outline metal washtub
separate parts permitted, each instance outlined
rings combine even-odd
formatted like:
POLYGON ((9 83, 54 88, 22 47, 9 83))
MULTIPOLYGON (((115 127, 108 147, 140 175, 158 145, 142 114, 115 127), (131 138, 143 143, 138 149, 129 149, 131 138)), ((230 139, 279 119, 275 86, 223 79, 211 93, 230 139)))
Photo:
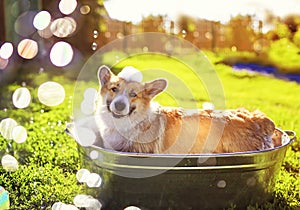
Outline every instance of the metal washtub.
POLYGON ((128 206, 136 206, 142 209, 154 210, 159 209, 165 210, 166 209, 220 209, 234 207, 238 209, 244 209, 249 205, 261 204, 272 199, 272 195, 276 181, 276 177, 279 172, 289 144, 296 138, 294 131, 283 131, 276 129, 280 132, 282 140, 282 145, 270 150, 238 153, 219 154, 179 155, 169 155, 141 154, 118 152, 104 149, 96 146, 88 147, 83 147, 79 146, 82 167, 99 174, 102 178, 102 184, 100 188, 90 188, 86 187, 86 192, 91 195, 100 200, 105 210, 123 209, 128 206), (90 159, 90 152, 98 152, 97 159, 90 159))

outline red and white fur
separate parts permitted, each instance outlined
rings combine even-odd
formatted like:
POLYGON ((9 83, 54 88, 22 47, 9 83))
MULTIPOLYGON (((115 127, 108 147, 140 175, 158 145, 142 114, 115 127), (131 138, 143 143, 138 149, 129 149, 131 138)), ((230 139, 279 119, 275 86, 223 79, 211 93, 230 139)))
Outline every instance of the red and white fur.
POLYGON ((172 107, 164 107, 152 101, 154 97, 166 89, 168 82, 164 79, 158 79, 144 83, 136 81, 127 80, 113 74, 109 68, 105 66, 101 66, 98 72, 98 76, 101 86, 99 92, 99 98, 95 115, 95 119, 105 148, 126 152, 147 153, 195 154, 204 153, 227 153, 262 150, 274 147, 272 137, 275 131, 275 126, 273 122, 262 113, 258 111, 250 112, 244 109, 228 110, 221 111, 213 110, 188 110, 172 107))

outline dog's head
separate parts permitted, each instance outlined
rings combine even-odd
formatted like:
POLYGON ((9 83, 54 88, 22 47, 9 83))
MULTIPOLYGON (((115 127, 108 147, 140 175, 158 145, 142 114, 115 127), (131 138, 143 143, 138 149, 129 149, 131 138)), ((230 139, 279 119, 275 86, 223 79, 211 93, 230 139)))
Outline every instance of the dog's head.
POLYGON ((102 102, 106 109, 111 113, 113 117, 117 119, 125 117, 130 117, 135 115, 146 114, 149 109, 151 100, 158 94, 165 90, 167 86, 167 81, 164 79, 157 79, 149 82, 143 83, 133 79, 118 76, 112 73, 110 69, 106 66, 101 66, 98 71, 98 78, 101 86, 100 93, 102 98, 102 102))

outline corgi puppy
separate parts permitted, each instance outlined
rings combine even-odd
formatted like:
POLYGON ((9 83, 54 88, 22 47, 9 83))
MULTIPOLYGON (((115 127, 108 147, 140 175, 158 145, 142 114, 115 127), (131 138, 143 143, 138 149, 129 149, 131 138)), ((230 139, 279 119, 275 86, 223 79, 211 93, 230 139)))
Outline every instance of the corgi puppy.
POLYGON ((120 151, 137 153, 176 154, 223 153, 227 153, 251 151, 268 149, 273 147, 273 142, 272 137, 275 131, 275 126, 273 122, 262 113, 258 111, 250 112, 245 109, 227 110, 222 111, 212 110, 186 110, 181 108, 169 107, 165 107, 153 102, 153 98, 162 92, 167 88, 167 80, 163 79, 156 79, 142 84, 141 79, 132 79, 122 76, 113 74, 107 66, 101 66, 98 71, 98 78, 101 86, 99 91, 98 100, 95 113, 95 120, 101 137, 103 141, 104 148, 120 151))

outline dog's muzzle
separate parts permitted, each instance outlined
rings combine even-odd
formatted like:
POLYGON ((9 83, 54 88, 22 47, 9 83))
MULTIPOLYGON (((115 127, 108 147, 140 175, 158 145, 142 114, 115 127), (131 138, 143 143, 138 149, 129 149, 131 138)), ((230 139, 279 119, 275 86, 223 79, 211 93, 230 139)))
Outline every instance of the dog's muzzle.
POLYGON ((120 100, 114 101, 114 100, 112 101, 107 101, 107 110, 111 112, 113 117, 118 119, 126 116, 130 116, 136 108, 135 106, 130 106, 130 108, 127 102, 127 104, 124 102, 120 100))
POLYGON ((135 106, 133 107, 131 107, 129 113, 126 115, 122 115, 112 112, 111 112, 113 117, 118 119, 123 117, 130 116, 136 108, 135 106))

